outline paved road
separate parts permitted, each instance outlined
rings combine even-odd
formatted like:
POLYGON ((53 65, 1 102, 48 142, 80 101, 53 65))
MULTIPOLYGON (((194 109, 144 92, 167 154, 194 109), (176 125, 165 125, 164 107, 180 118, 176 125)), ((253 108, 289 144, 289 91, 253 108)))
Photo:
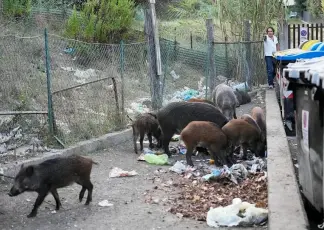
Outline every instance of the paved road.
MULTIPOLYGON (((25 193, 15 197, 10 197, 6 194, 9 190, 10 185, 0 184, 0 228, 4 230, 11 229, 20 230, 35 229, 94 229, 98 230, 102 229, 106 230, 111 229, 119 230, 123 229, 127 230, 134 229, 148 230, 159 229, 212 229, 207 226, 206 222, 200 222, 184 218, 180 220, 177 216, 167 212, 168 207, 163 205, 162 202, 155 204, 149 204, 145 203, 145 194, 146 190, 150 190, 156 185, 152 183, 153 172, 159 167, 136 161, 137 156, 133 152, 133 147, 130 141, 129 143, 96 153, 91 154, 91 157, 101 165, 93 165, 92 177, 92 181, 94 185, 93 198, 93 202, 88 206, 78 202, 78 194, 80 190, 80 186, 75 184, 69 187, 58 190, 64 209, 60 210, 56 213, 52 213, 54 209, 54 198, 50 195, 44 200, 48 203, 43 203, 36 218, 28 219, 26 216, 31 210, 36 197, 36 193, 25 193), (113 166, 119 167, 125 170, 137 170, 138 176, 123 178, 109 178, 109 172, 113 166), (115 205, 112 207, 100 207, 97 203, 106 199, 115 205)), ((249 112, 256 103, 260 103, 258 99, 249 104, 238 108, 238 115, 249 112)), ((167 194, 156 191, 161 201, 168 196, 167 194)), ((172 173, 165 173, 163 177, 171 177, 172 173)), ((165 165, 165 170, 169 167, 165 165)))

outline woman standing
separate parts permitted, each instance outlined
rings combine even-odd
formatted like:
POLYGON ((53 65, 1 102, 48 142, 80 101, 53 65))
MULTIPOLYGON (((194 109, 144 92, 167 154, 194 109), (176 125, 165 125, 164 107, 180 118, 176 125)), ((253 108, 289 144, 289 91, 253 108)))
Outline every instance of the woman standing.
POLYGON ((266 64, 268 80, 268 84, 269 88, 270 89, 274 88, 274 84, 273 82, 275 75, 275 70, 274 66, 273 53, 277 51, 279 51, 279 45, 277 37, 274 34, 274 28, 272 27, 268 27, 266 31, 267 34, 264 37, 264 52, 266 64))

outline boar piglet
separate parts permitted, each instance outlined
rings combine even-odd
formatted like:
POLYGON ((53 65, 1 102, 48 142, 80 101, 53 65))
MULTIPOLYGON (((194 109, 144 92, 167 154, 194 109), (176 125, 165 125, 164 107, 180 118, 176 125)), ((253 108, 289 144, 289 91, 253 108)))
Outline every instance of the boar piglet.
POLYGON ((220 127, 222 127, 228 122, 227 118, 223 115, 219 109, 207 103, 202 103, 200 102, 190 103, 182 101, 180 102, 172 102, 168 104, 162 108, 157 112, 157 116, 159 124, 161 128, 163 140, 162 144, 165 152, 170 158, 169 144, 173 135, 176 133, 180 133, 191 121, 208 121, 212 122, 216 124, 220 127))
POLYGON ((260 156, 264 156, 265 151, 267 143, 266 138, 267 140, 266 135, 267 135, 266 126, 265 116, 262 108, 258 107, 254 107, 251 112, 251 115, 252 117, 256 122, 260 128, 261 130, 261 140, 263 143, 264 147, 263 154, 260 156))
POLYGON ((198 102, 207 103, 212 105, 215 106, 215 104, 211 101, 204 99, 192 98, 187 101, 188 102, 198 102))
POLYGON ((183 129, 180 135, 182 140, 186 146, 187 150, 186 155, 187 164, 194 167, 191 157, 192 157, 192 153, 195 147, 199 144, 201 144, 207 148, 211 154, 217 167, 217 159, 221 159, 220 160, 222 164, 227 164, 232 165, 233 163, 230 157, 227 157, 227 137, 224 133, 215 123, 206 121, 192 121, 183 129))
POLYGON ((228 120, 230 120, 234 118, 236 119, 237 118, 236 113, 236 109, 238 102, 233 89, 229 86, 223 83, 216 86, 212 93, 212 97, 213 101, 216 105, 222 112, 228 120))
POLYGON ((231 149, 231 152, 228 154, 233 154, 234 148, 239 145, 242 146, 243 150, 243 158, 246 159, 247 157, 247 149, 249 148, 258 156, 262 150, 261 135, 260 131, 252 124, 242 119, 234 119, 230 121, 227 124, 221 128, 226 135, 231 149))
POLYGON ((152 142, 152 135, 157 141, 157 148, 161 147, 161 129, 160 129, 156 114, 151 112, 148 113, 145 113, 138 115, 133 123, 132 122, 133 138, 134 150, 136 154, 138 153, 137 146, 137 140, 139 136, 140 138, 140 149, 142 152, 143 148, 143 141, 146 133, 149 141, 149 147, 153 149, 154 146, 152 142))
POLYGON ((79 194, 79 201, 81 202, 84 196, 85 191, 88 190, 88 195, 85 204, 88 205, 92 200, 93 185, 90 180, 90 175, 92 167, 92 164, 98 164, 91 159, 76 155, 72 155, 67 157, 58 157, 47 160, 39 164, 26 166, 22 164, 20 170, 14 179, 14 183, 8 194, 10 197, 16 196, 26 191, 34 191, 38 193, 38 195, 31 213, 26 217, 36 217, 38 209, 49 192, 53 195, 56 203, 56 210, 60 209, 61 204, 57 190, 59 188, 65 187, 75 182, 83 187, 82 188, 79 194))

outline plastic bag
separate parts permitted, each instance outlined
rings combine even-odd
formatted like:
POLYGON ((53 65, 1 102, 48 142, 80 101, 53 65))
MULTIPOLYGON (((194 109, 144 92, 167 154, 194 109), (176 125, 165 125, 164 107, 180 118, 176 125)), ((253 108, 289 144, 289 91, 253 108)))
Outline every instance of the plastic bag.
POLYGON ((232 200, 232 204, 225 207, 210 208, 210 210, 208 211, 206 220, 208 225, 212 227, 229 226, 227 227, 236 226, 246 226, 259 225, 267 221, 268 217, 268 210, 261 208, 255 207, 255 204, 251 204, 247 202, 242 202, 242 199, 236 198, 232 200))
POLYGON ((145 154, 144 157, 145 161, 151 164, 159 165, 163 165, 168 164, 168 155, 166 154, 159 155, 151 154, 145 154))
POLYGON ((180 174, 186 171, 186 166, 182 163, 179 161, 178 161, 170 168, 169 169, 169 170, 177 173, 180 174))
POLYGON ((126 171, 120 168, 116 167, 115 167, 110 171, 109 176, 110 178, 119 177, 125 177, 137 175, 137 172, 134 170, 130 171, 126 171))

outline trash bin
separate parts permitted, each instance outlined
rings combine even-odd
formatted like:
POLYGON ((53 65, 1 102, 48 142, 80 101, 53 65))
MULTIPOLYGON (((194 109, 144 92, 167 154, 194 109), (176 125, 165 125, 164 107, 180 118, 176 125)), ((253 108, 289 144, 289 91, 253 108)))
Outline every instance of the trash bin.
POLYGON ((283 70, 291 63, 295 63, 299 59, 306 59, 324 56, 324 43, 316 40, 310 40, 303 43, 297 48, 284 50, 274 53, 274 57, 276 61, 276 68, 275 88, 280 109, 281 113, 284 123, 286 132, 288 136, 296 136, 295 121, 295 116, 293 104, 293 91, 288 89, 289 80, 283 76, 283 70))
POLYGON ((323 131, 324 117, 323 113, 324 103, 324 57, 318 57, 316 58, 300 60, 294 63, 288 64, 286 68, 283 71, 283 77, 289 80, 288 90, 293 91, 294 97, 294 106, 296 110, 296 126, 297 150, 299 182, 302 188, 302 192, 306 198, 319 212, 323 211, 323 154, 324 152, 323 147, 324 135, 323 131))

